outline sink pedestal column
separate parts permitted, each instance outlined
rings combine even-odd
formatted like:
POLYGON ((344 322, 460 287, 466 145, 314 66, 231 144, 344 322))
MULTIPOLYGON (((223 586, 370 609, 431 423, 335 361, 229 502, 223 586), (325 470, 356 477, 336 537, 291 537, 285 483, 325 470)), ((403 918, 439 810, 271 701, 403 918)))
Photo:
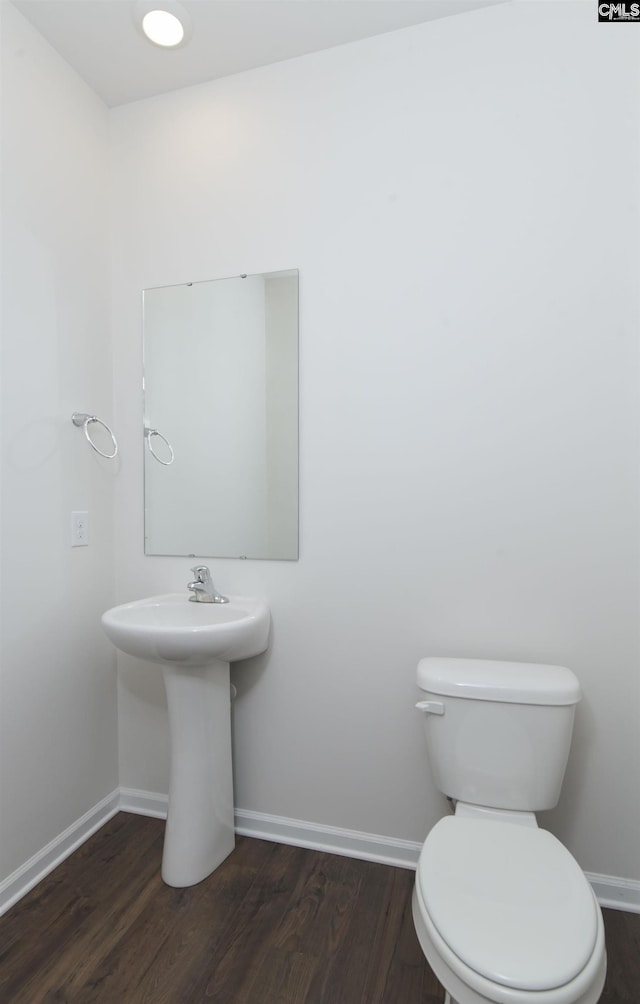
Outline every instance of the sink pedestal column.
POLYGON ((162 878, 169 886, 182 887, 194 885, 211 873, 231 852, 235 845, 230 716, 230 676, 228 663, 216 660, 204 667, 183 669, 178 666, 164 665, 164 678, 168 704, 171 751, 169 801, 162 864, 162 878))

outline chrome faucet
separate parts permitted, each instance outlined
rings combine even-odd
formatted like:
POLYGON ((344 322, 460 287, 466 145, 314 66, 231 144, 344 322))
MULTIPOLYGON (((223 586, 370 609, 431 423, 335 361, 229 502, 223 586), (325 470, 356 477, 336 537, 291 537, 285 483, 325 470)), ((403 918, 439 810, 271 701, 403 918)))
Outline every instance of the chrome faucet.
POLYGON ((212 603, 225 603, 229 602, 228 597, 219 594, 214 585, 209 568, 203 565, 194 566, 191 570, 195 577, 193 581, 188 583, 187 588, 194 594, 188 598, 193 602, 212 603))

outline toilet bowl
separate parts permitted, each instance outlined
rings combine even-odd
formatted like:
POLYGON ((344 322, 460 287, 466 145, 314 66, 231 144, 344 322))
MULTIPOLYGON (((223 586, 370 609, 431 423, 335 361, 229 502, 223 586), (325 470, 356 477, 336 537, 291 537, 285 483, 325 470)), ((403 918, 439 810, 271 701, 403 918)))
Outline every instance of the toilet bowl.
POLYGON ((537 825, 535 811, 556 805, 569 749, 574 707, 580 697, 579 683, 566 668, 472 660, 424 659, 418 667, 418 682, 426 698, 417 705, 425 714, 427 745, 437 786, 455 802, 455 814, 439 821, 428 834, 418 861, 412 906, 416 934, 429 964, 447 992, 450 1004, 598 1004, 607 971, 602 914, 593 892, 577 862, 557 838, 537 825))
POLYGON ((602 919, 594 894, 576 862, 559 841, 544 829, 515 823, 453 816, 439 821, 428 836, 419 859, 412 904, 414 923, 423 952, 435 973, 458 1004, 597 1004, 605 980, 606 960, 602 919))

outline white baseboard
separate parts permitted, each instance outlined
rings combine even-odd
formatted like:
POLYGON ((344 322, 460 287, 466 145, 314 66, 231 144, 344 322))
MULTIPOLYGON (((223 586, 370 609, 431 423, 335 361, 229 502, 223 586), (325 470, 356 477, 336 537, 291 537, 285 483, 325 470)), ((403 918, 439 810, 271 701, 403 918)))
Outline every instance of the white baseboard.
POLYGON ((120 810, 128 812, 156 818, 167 819, 168 795, 129 788, 120 788, 120 810))
POLYGON ((5 879, 0 885, 0 916, 4 913, 118 812, 120 807, 120 795, 117 788, 86 813, 5 879))
MULTIPOLYGON (((422 844, 338 828, 293 819, 240 809, 235 809, 235 829, 238 834, 272 841, 411 869, 415 869, 422 844)), ((121 810, 166 819, 168 802, 166 795, 134 789, 121 789, 121 810)))
MULTIPOLYGON (((414 842, 240 809, 235 809, 236 833, 242 835, 415 870, 422 844, 414 842)), ((168 795, 121 787, 104 799, 0 884, 0 916, 120 810, 156 818, 167 818, 168 795)), ((592 873, 586 873, 601 906, 640 914, 640 881, 592 873)))
POLYGON ((385 864, 415 870, 422 844, 414 842, 282 817, 244 810, 235 809, 236 832, 244 835, 385 864))
POLYGON ((602 907, 640 914, 640 881, 586 872, 586 876, 593 888, 599 903, 602 907))

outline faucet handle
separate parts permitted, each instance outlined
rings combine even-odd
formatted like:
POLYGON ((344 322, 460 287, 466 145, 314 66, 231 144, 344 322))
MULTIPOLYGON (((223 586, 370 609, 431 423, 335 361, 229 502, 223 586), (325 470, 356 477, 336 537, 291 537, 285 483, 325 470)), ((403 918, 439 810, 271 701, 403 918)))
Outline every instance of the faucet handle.
POLYGON ((193 567, 192 566, 191 571, 199 582, 204 583, 211 580, 211 575, 208 566, 204 565, 197 565, 193 567))

